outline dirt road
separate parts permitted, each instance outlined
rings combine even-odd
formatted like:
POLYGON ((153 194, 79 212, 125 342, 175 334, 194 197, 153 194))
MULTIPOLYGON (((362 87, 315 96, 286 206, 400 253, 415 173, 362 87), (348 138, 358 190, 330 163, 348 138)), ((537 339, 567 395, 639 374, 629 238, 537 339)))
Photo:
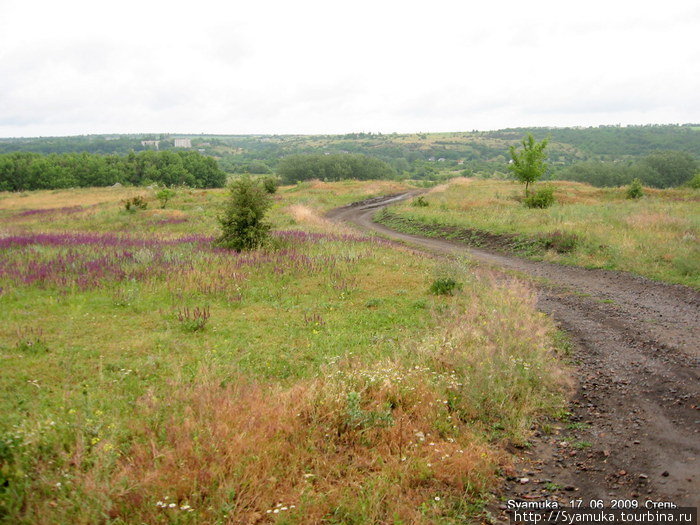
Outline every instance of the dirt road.
POLYGON ((440 255, 470 253, 473 259, 530 278, 538 289, 538 308, 550 315, 573 338, 578 387, 571 404, 569 421, 555 423, 553 432, 545 434, 536 433, 530 448, 516 451, 520 460, 515 474, 506 480, 501 496, 520 499, 558 499, 565 502, 575 498, 604 500, 606 506, 612 498, 667 501, 686 506, 698 506, 700 502, 700 378, 698 366, 700 357, 700 293, 687 287, 663 284, 624 273, 556 265, 468 247, 454 242, 396 232, 371 221, 376 209, 418 193, 411 192, 398 196, 378 198, 331 211, 327 216, 440 255))

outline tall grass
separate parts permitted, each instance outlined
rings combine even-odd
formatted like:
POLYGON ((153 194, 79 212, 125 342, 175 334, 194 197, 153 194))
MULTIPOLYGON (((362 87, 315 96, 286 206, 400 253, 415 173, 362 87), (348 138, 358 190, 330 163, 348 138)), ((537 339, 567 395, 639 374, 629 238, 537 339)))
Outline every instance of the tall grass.
POLYGON ((401 217, 436 227, 445 226, 475 229, 497 234, 521 236, 534 241, 549 234, 576 236, 578 242, 574 250, 546 250, 529 254, 545 260, 585 266, 628 271, 656 279, 698 287, 700 283, 700 255, 698 240, 700 234, 699 193, 693 189, 645 190, 645 198, 631 200, 626 198, 625 189, 603 189, 572 182, 554 182, 556 205, 542 210, 525 208, 518 200, 518 185, 513 182, 485 180, 457 179, 425 197, 430 206, 417 208, 407 203, 392 206, 391 211, 401 217))

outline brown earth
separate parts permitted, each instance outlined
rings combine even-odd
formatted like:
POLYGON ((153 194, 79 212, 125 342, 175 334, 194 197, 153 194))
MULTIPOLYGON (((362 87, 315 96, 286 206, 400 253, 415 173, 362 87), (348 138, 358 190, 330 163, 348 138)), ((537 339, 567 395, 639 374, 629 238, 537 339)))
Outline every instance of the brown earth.
MULTIPOLYGON (((499 500, 557 500, 566 504, 572 499, 582 499, 585 507, 591 499, 602 499, 607 507, 611 499, 636 499, 643 505, 646 500, 673 502, 680 506, 697 506, 700 502, 700 409, 698 364, 700 357, 700 292, 687 287, 660 283, 626 273, 559 265, 529 260, 494 250, 470 248, 457 242, 396 232, 371 220, 377 209, 421 192, 417 190, 395 196, 381 197, 333 210, 328 215, 332 220, 343 221, 428 252, 442 255, 469 254, 474 260, 531 281, 538 290, 538 308, 550 315, 573 340, 572 359, 575 364, 577 387, 569 408, 571 414, 567 421, 544 422, 534 434, 530 447, 514 451, 517 457, 516 470, 505 480, 498 496, 499 500)), ((497 504, 493 509, 499 513, 506 506, 497 504)))

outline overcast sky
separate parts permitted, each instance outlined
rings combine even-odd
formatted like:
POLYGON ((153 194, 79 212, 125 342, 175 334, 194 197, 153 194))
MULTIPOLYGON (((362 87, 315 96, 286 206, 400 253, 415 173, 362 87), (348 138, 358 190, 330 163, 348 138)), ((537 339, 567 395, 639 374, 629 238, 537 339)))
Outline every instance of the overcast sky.
POLYGON ((700 122, 700 3, 696 0, 477 1, 290 0, 224 1, 98 1, 0 0, 0 136, 36 136, 105 133, 305 133, 465 131, 520 126, 557 126, 700 122))

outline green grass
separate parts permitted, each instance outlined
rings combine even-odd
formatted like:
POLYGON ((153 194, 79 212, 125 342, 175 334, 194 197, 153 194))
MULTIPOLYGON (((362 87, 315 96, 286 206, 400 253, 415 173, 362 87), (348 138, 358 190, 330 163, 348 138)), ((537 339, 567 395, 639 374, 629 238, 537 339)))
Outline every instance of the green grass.
POLYGON ((512 250, 537 259, 580 266, 628 271, 658 280, 700 287, 700 252, 698 241, 700 234, 700 192, 691 189, 645 190, 645 197, 635 200, 625 199, 624 189, 600 189, 577 183, 554 182, 556 204, 548 209, 528 209, 518 201, 522 194, 522 186, 514 182, 457 179, 424 197, 429 206, 417 207, 408 202, 391 206, 389 218, 393 227, 437 235, 447 234, 478 246, 489 242, 489 234, 503 237, 502 242, 512 250))
MULTIPOLYGON (((237 522, 266 519, 280 523, 359 522, 459 523, 478 515, 505 459, 504 441, 524 442, 536 418, 561 410, 565 379, 554 358, 558 348, 553 324, 534 310, 534 295, 520 283, 499 284, 467 264, 439 262, 386 242, 361 236, 322 219, 320 211, 396 188, 392 183, 357 182, 280 188, 270 217, 275 229, 292 231, 268 248, 242 256, 195 243, 135 246, 35 244, 0 248, 10 272, 0 275, 0 413, 0 523, 162 523, 237 522), (55 276, 29 284, 19 281, 12 272, 75 255, 76 259, 55 276), (108 274, 81 286, 87 271, 81 264, 102 255, 132 276, 122 279, 108 274), (456 278, 462 287, 451 295, 432 295, 428 290, 436 275, 456 278), (195 309, 207 309, 207 320, 195 323, 195 309)), ((120 203, 133 189, 99 189, 0 196, 0 237, 64 231, 169 240, 192 234, 216 236, 216 216, 225 197, 224 190, 179 190, 166 208, 126 212, 120 203), (77 212, 20 215, 21 211, 87 204, 77 212)))

